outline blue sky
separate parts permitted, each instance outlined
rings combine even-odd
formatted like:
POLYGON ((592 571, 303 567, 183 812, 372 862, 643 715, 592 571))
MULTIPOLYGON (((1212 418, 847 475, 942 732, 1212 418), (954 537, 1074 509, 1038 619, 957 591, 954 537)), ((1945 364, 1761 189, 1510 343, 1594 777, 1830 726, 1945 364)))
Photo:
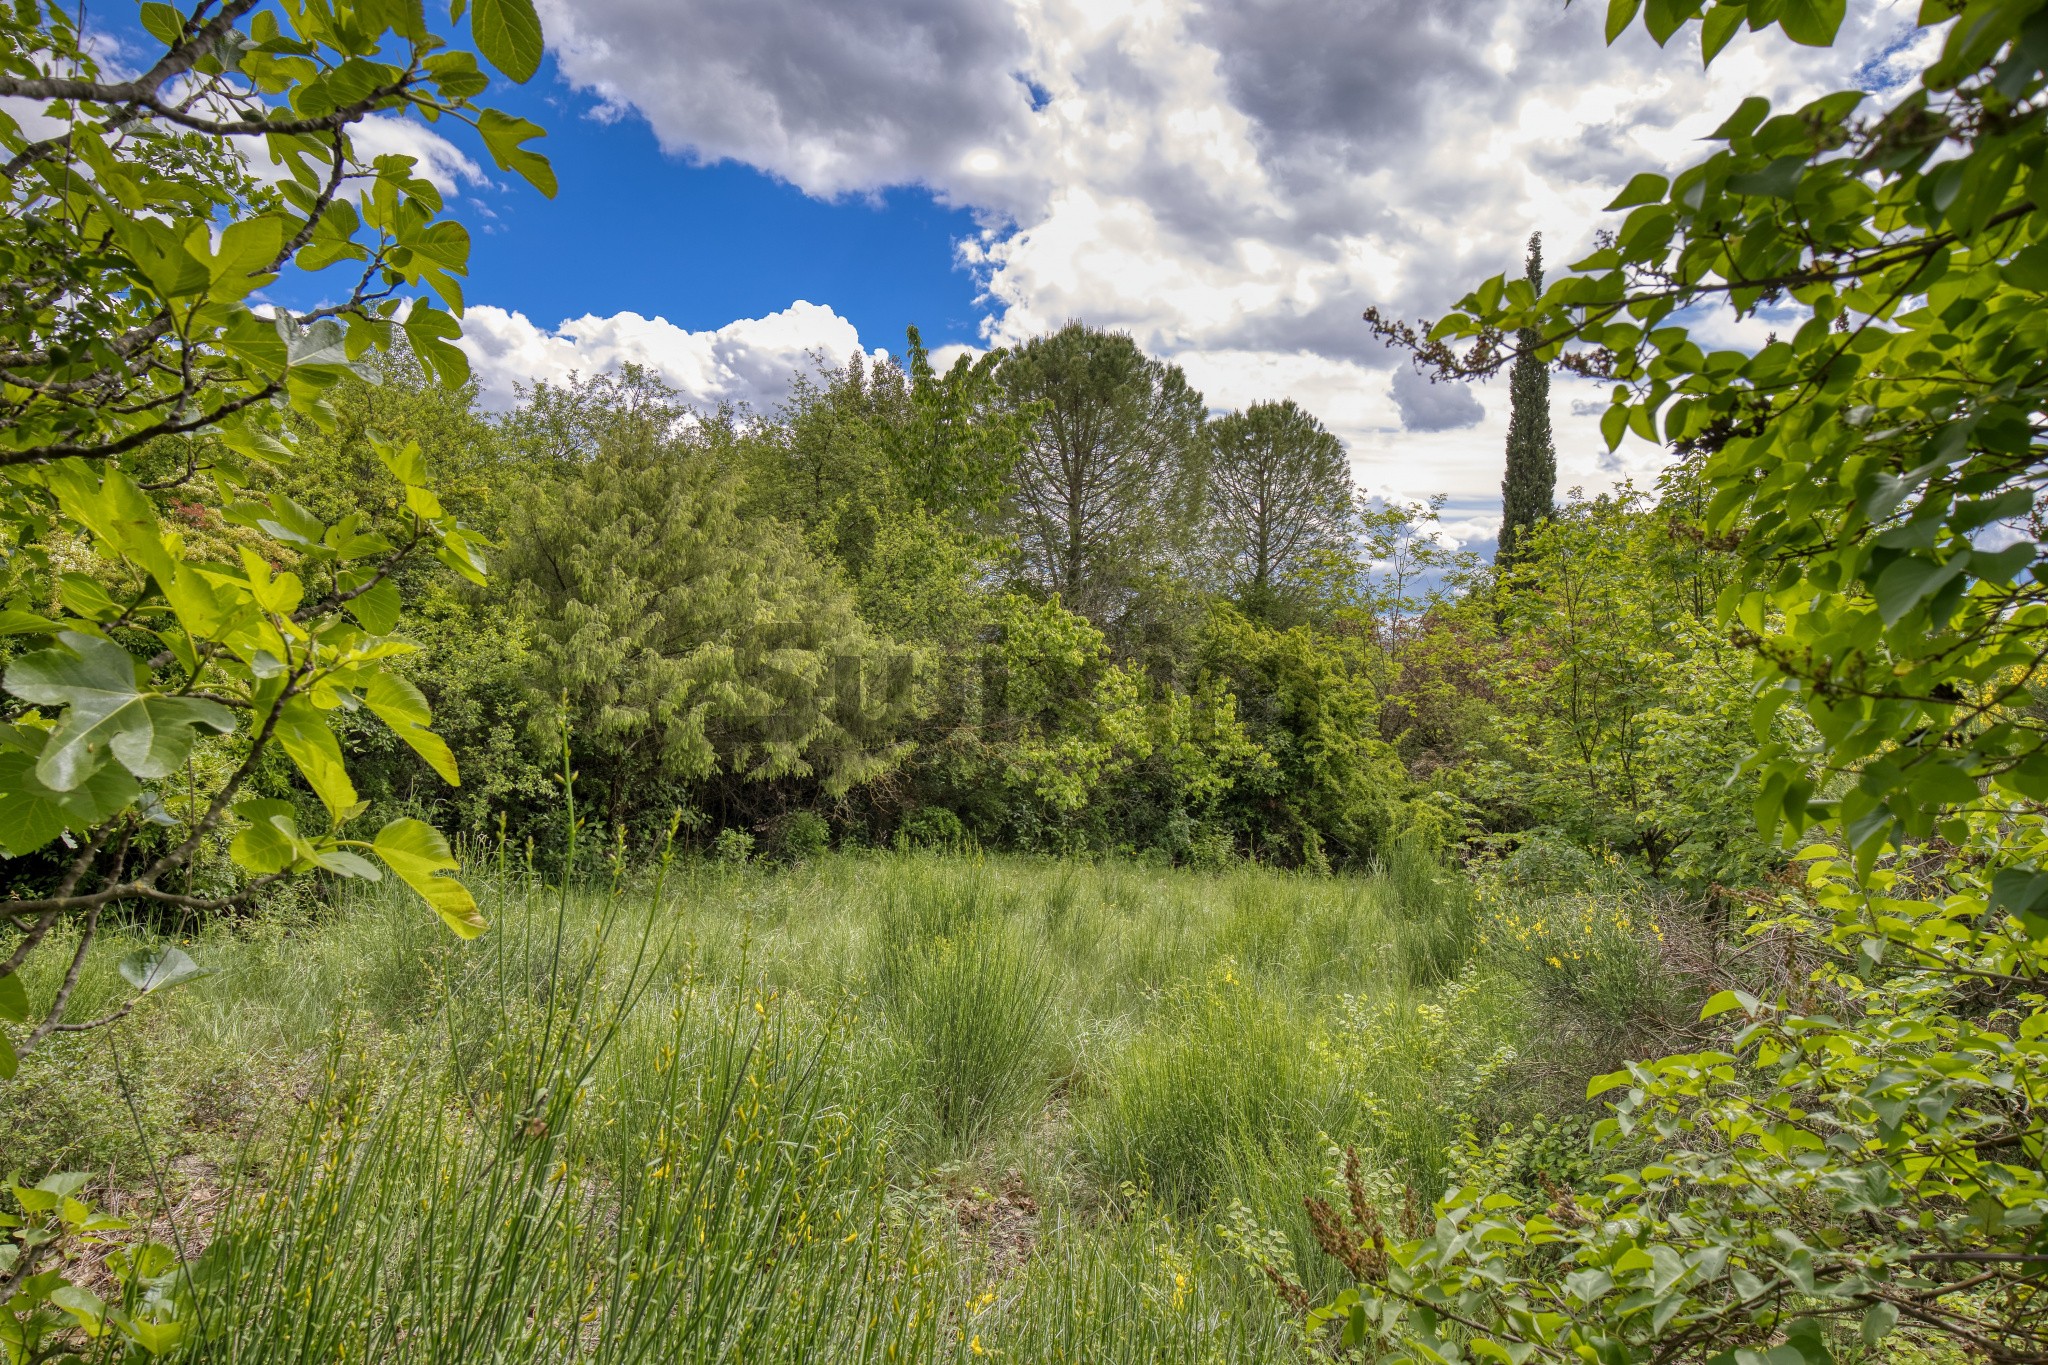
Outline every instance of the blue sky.
POLYGON ((851 322, 870 345, 899 350, 905 325, 918 324, 928 344, 975 341, 983 308, 976 307, 977 281, 957 260, 955 243, 977 231, 972 212, 940 205, 930 191, 917 185, 821 199, 738 162, 699 166, 662 150, 645 119, 593 117, 598 101, 567 88, 552 57, 530 85, 494 92, 495 103, 548 128, 543 146, 562 183, 552 202, 516 184, 481 195, 496 220, 474 218, 469 295, 548 324, 587 313, 640 312, 697 332, 773 312, 799 299, 828 305, 851 322))

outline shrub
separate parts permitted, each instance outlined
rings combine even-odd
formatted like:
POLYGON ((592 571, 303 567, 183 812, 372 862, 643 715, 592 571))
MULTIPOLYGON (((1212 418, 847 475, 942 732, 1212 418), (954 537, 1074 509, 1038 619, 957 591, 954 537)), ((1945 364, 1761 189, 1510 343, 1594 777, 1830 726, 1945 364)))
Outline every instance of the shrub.
POLYGON ((750 832, 736 828, 728 828, 720 831, 712 843, 713 856, 719 861, 735 865, 745 864, 753 857, 756 840, 750 832))
POLYGON ((787 816, 775 831, 774 842, 777 854, 782 861, 793 864, 821 855, 829 850, 831 838, 829 824, 813 811, 800 809, 787 816))
POLYGON ((970 848, 972 840, 960 818, 955 812, 945 806, 926 806, 910 812, 898 827, 900 841, 907 847, 932 850, 959 851, 970 848))

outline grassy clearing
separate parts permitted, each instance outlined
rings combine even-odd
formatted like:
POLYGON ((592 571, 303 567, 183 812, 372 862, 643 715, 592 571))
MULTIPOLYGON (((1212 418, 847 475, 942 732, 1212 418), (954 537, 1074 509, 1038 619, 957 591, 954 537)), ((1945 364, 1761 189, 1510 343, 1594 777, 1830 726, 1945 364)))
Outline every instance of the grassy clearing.
MULTIPOLYGON (((39 1053, 0 1098, 0 1149, 98 1173, 109 1191, 208 1186, 217 1201, 202 1304, 217 1357, 230 1360, 747 1359, 1277 1360, 1304 1348, 1253 1261, 1318 1278, 1300 1197, 1332 1185, 1343 1146, 1355 1143, 1396 1206, 1404 1185, 1434 1195, 1444 1151, 1517 1053, 1528 974, 1474 959, 1484 913, 1460 880, 1405 858, 1373 878, 1313 878, 1248 869, 1214 877, 1126 865, 915 857, 823 857, 792 870, 679 867, 666 884, 558 895, 514 871, 476 878, 495 931, 465 946, 396 895, 370 895, 314 922, 213 926, 188 948, 215 973, 156 1002, 132 1024, 39 1053)), ((118 997, 118 935, 86 964, 81 1008, 118 997)))

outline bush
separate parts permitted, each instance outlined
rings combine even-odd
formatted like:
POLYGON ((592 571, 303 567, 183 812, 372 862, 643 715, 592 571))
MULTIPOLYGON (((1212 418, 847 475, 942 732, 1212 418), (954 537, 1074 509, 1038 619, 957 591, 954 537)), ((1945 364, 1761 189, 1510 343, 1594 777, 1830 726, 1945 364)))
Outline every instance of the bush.
POLYGON ((712 843, 712 855, 719 861, 735 865, 746 864, 753 856, 756 842, 752 833, 736 828, 729 828, 720 831, 712 843))
POLYGON ((821 855, 829 850, 831 841, 830 828, 825 819, 812 811, 800 809, 784 818, 774 832, 775 853, 782 862, 793 864, 821 855))
POLYGON ((973 841, 960 818, 953 810, 943 806, 925 806, 909 813, 898 827, 899 842, 909 848, 944 851, 965 851, 972 846, 973 841))

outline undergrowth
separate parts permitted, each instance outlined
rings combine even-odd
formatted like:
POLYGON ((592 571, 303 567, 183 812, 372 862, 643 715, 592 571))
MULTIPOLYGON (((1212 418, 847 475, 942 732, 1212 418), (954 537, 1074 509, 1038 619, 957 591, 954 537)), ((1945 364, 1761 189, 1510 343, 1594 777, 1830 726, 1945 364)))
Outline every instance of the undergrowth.
MULTIPOLYGON (((1331 878, 1240 868, 1216 876, 1116 864, 926 855, 812 857, 785 869, 691 863, 668 878, 565 893, 502 865, 474 876, 494 930, 472 945, 448 940, 394 895, 369 893, 323 915, 211 925, 183 943, 213 974, 157 1001, 122 1028, 65 1040, 32 1058, 0 1099, 0 1146, 16 1165, 87 1170, 113 1206, 204 1210, 183 1229, 208 1357, 231 1361, 636 1360, 1284 1360, 1313 1349, 1263 1273, 1267 1262, 1313 1276, 1313 1233, 1301 1198, 1333 1183, 1350 1146, 1393 1200, 1432 1198, 1447 1162, 1529 1161, 1527 1143, 1489 1158, 1499 1125, 1527 1124, 1557 1097, 1500 1079, 1527 1066, 1548 948, 1512 943, 1500 886, 1477 898, 1464 880, 1403 851, 1373 876, 1331 878)), ((79 995, 112 994, 136 931, 110 934, 89 959, 79 995)))

